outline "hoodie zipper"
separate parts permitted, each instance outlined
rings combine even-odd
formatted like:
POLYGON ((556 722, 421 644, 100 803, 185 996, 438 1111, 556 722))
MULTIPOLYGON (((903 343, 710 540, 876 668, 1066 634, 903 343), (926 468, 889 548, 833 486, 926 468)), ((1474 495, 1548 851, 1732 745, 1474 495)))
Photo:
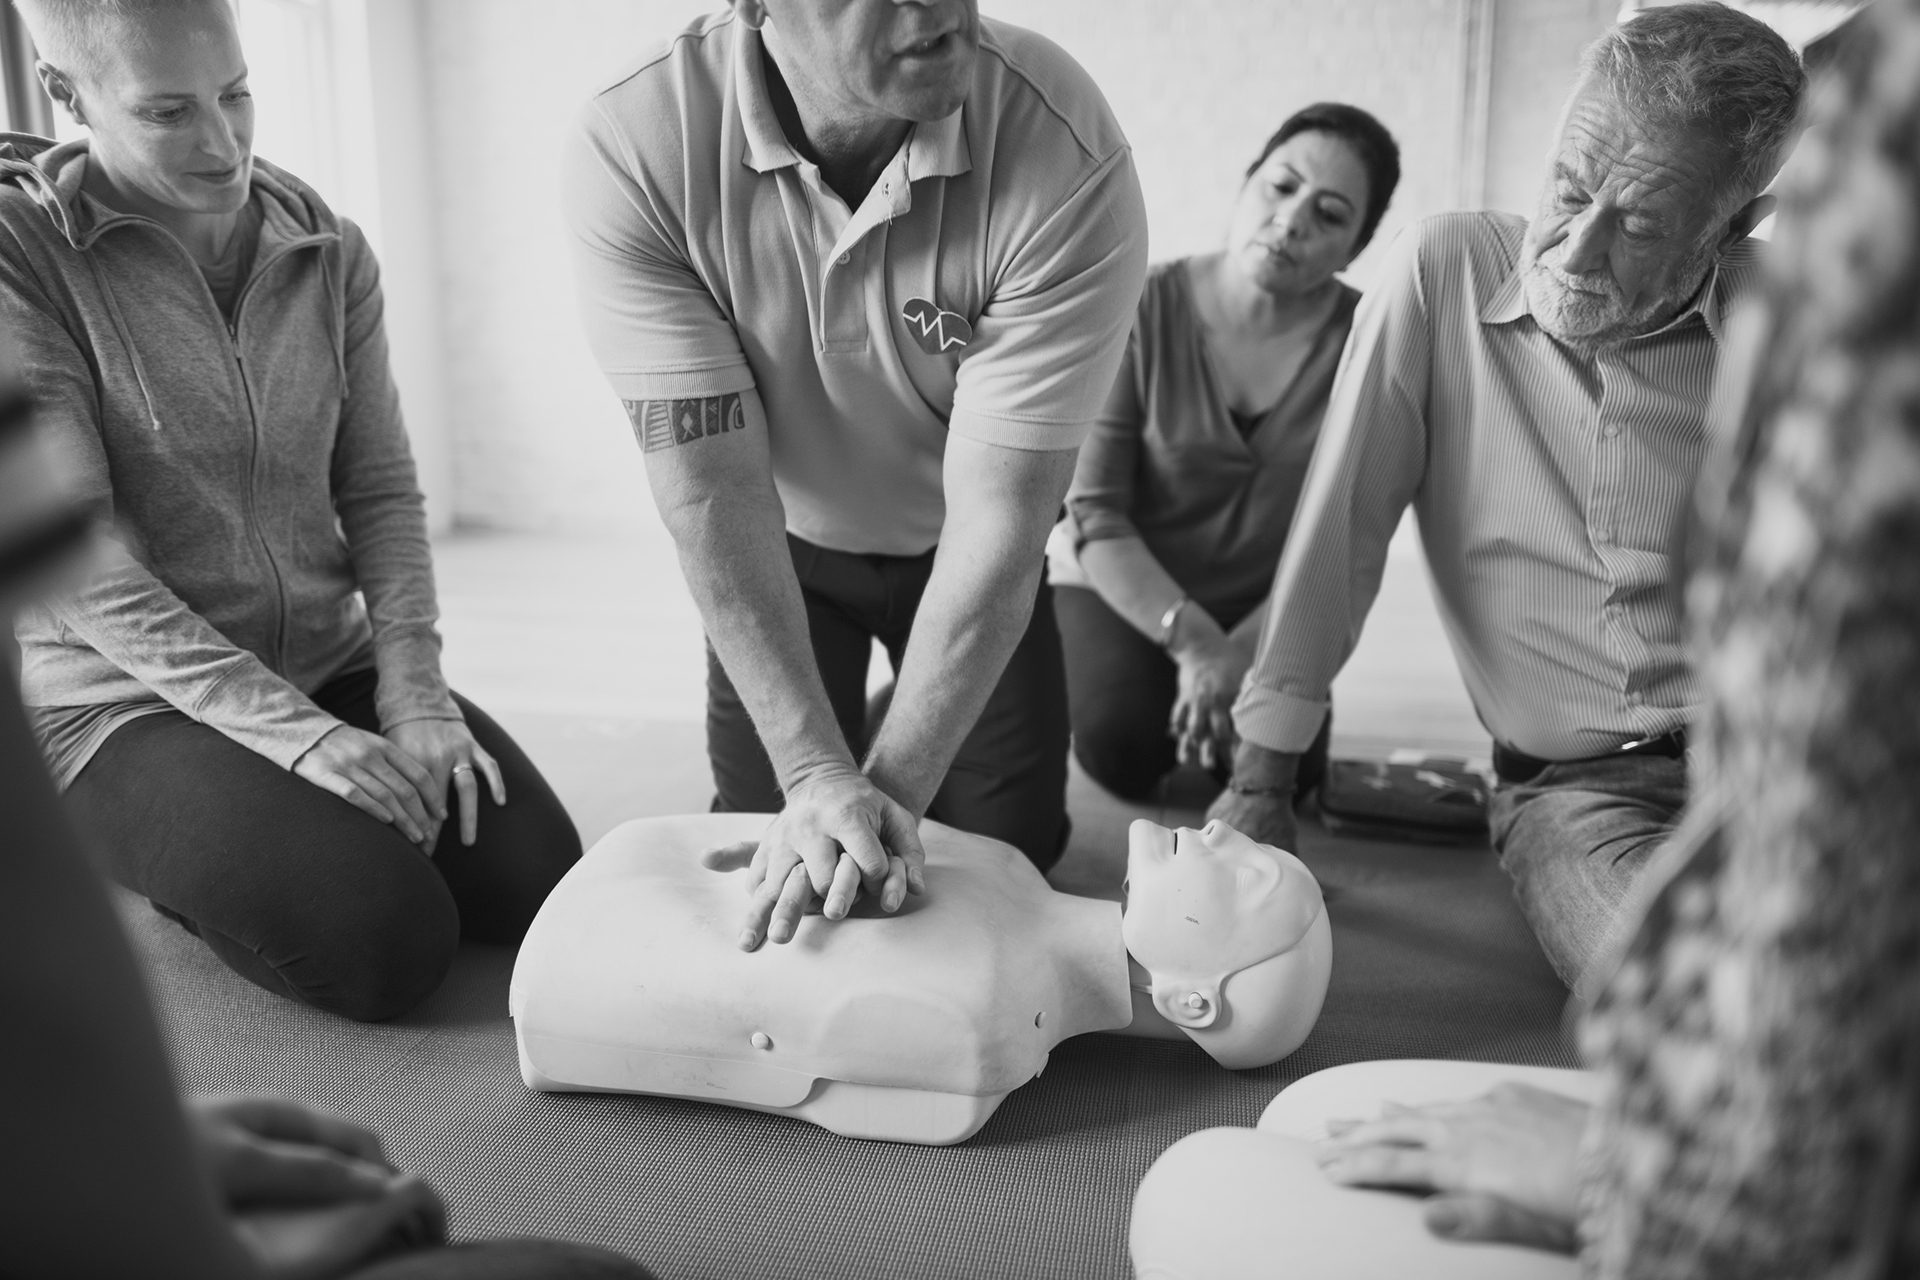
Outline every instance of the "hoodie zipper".
MULTIPOLYGON (((258 518, 257 494, 261 451, 261 427, 256 403, 252 393, 239 336, 239 328, 247 299, 260 279, 297 251, 326 241, 328 237, 310 236, 284 244, 264 262, 254 262, 234 301, 232 320, 226 321, 236 370, 247 408, 250 430, 251 452, 249 462, 246 514, 274 580, 277 604, 274 652, 277 672, 289 670, 286 651, 289 603, 285 579, 258 518)), ((194 269, 209 304, 217 316, 221 312, 203 275, 195 262, 194 269)))
POLYGON ((313 246, 326 244, 337 237, 327 234, 313 234, 281 244, 269 258, 254 263, 234 302, 233 317, 230 321, 222 313, 196 260, 171 234, 163 236, 188 262, 206 303, 228 333, 236 373, 247 410, 250 440, 250 452, 243 514, 272 577, 275 589, 276 610, 273 642, 274 668, 279 673, 288 669, 286 652, 289 604, 285 579, 259 518, 257 496, 261 447, 261 425, 247 372, 238 332, 245 303, 259 280, 294 253, 313 246))

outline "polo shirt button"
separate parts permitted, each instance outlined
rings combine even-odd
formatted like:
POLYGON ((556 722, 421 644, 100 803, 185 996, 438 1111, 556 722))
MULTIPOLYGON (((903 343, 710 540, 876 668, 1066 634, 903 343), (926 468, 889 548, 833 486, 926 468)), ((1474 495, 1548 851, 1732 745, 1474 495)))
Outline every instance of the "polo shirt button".
POLYGON ((848 264, 851 256, 850 252, 844 252, 838 257, 838 262, 843 265, 848 264))
POLYGON ((1613 532, 1611 528, 1607 527, 1602 527, 1595 530, 1594 536, 1597 541, 1604 543, 1611 542, 1613 537, 1613 532))
POLYGON ((1603 429, 1603 435, 1608 438, 1612 438, 1617 437, 1620 433, 1620 427, 1616 424, 1609 423, 1603 429))

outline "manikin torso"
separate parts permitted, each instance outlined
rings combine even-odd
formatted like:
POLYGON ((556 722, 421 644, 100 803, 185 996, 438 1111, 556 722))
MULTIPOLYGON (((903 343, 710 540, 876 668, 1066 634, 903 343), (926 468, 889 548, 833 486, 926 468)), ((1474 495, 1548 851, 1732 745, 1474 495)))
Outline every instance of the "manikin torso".
MULTIPOLYGON (((532 1088, 655 1093, 791 1114, 847 1135, 936 1143, 960 1141, 978 1130, 1008 1092, 1039 1074, 1053 1046, 1069 1036, 1131 1027, 1144 1033, 1181 1034, 1153 1014, 1152 982, 1132 983, 1120 904, 1056 893, 1023 857, 1006 845, 925 822, 927 890, 890 917, 861 906, 838 923, 806 916, 791 943, 743 953, 736 942, 747 873, 710 871, 700 857, 709 848, 759 837, 766 815, 690 815, 628 822, 598 843, 550 895, 522 946, 510 994, 524 1078, 532 1088)), ((1301 867, 1285 887, 1296 901, 1266 931, 1289 931, 1297 1038, 1310 1028, 1325 990, 1326 924, 1312 880, 1301 867)), ((1137 912, 1140 933, 1165 932, 1147 917, 1183 918, 1178 889, 1155 892, 1160 912, 1137 912)), ((1170 998, 1177 1020, 1193 1018, 1186 985, 1170 998)), ((1180 940, 1148 940, 1177 952, 1180 940)), ((1198 873, 1203 858, 1180 864, 1198 873)))

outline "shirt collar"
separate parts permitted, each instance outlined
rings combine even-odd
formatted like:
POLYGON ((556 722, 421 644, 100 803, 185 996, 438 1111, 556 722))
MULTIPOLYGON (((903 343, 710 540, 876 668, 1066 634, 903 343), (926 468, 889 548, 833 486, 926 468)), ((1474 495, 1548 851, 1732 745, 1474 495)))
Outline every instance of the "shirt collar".
POLYGON ((798 164, 801 158, 784 135, 774 110, 766 80, 762 38, 759 31, 734 19, 737 36, 734 45, 734 79, 745 139, 744 164, 758 172, 763 173, 798 164))
MULTIPOLYGON (((766 80, 762 38, 758 30, 739 23, 734 69, 745 140, 742 162, 760 174, 800 164, 802 158, 785 135, 775 114, 766 80)), ((935 122, 917 125, 910 131, 904 145, 908 183, 928 177, 954 177, 971 171, 970 149, 964 127, 965 106, 935 122)))
MULTIPOLYGON (((1726 305, 1721 293, 1722 260, 1716 255, 1705 279, 1688 306, 1654 333, 1668 332, 1680 326, 1695 314, 1699 315, 1716 344, 1723 341, 1726 305)), ((1485 324, 1506 324, 1531 314, 1523 284, 1521 262, 1517 257, 1511 271, 1492 292, 1480 309, 1479 318, 1485 324)))

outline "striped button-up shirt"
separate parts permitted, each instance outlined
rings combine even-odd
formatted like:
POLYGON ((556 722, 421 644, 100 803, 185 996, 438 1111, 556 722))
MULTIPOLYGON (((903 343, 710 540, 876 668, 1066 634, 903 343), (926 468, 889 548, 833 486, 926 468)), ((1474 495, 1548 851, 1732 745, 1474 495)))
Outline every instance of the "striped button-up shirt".
POLYGON ((1546 760, 1588 758, 1686 724, 1699 693, 1684 650, 1675 552, 1706 445, 1707 403, 1729 308, 1756 283, 1758 245, 1741 241, 1720 258, 1691 307, 1660 330, 1600 352, 1580 353, 1548 337, 1529 313, 1519 267, 1525 220, 1501 213, 1456 213, 1429 218, 1401 235, 1360 305, 1276 583, 1260 648, 1234 710, 1237 732, 1256 745, 1291 754, 1306 750, 1322 721, 1332 680, 1351 652, 1379 585, 1391 535, 1410 501, 1415 509, 1440 612, 1477 712, 1495 739, 1546 760))

